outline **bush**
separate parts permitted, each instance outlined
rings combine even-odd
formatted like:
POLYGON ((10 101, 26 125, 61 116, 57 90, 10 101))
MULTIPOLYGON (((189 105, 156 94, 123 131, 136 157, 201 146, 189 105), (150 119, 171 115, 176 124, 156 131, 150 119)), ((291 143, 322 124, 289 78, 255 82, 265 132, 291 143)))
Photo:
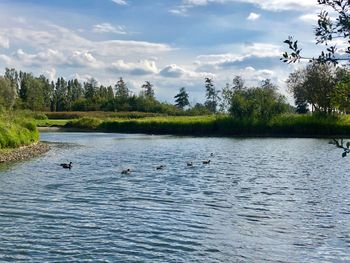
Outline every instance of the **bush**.
POLYGON ((6 113, 1 116, 0 121, 0 149, 9 148, 14 148, 19 147, 24 145, 28 145, 39 140, 39 133, 33 121, 28 120, 28 118, 18 114, 19 113, 6 113))
POLYGON ((65 126, 66 127, 72 127, 82 129, 96 129, 102 122, 102 120, 95 118, 88 117, 84 117, 77 120, 73 120, 68 122, 65 126))

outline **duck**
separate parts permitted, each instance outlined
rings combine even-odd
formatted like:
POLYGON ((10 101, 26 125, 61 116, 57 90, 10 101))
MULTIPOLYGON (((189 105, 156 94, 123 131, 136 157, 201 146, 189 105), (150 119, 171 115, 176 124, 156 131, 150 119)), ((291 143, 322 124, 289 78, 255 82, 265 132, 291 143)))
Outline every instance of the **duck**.
POLYGON ((193 162, 191 161, 192 162, 187 162, 187 165, 188 167, 192 167, 193 166, 193 162))
POLYGON ((210 153, 210 156, 213 157, 214 155, 214 153, 210 153))
POLYGON ((206 160, 201 163, 205 164, 210 164, 211 161, 210 160, 206 160))
POLYGON ((122 170, 121 174, 130 174, 131 173, 131 169, 127 168, 129 169, 126 169, 122 170))
POLYGON ((162 170, 167 166, 163 165, 160 165, 156 167, 156 170, 162 170))
POLYGON ((59 165, 65 169, 71 169, 72 167, 72 162, 68 163, 63 163, 59 165))

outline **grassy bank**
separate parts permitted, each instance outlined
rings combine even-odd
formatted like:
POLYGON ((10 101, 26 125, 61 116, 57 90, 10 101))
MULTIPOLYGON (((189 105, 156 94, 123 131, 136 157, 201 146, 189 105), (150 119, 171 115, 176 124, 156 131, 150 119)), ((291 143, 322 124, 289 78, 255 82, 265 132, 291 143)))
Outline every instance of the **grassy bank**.
POLYGON ((225 116, 196 116, 198 117, 186 116, 150 117, 134 119, 112 118, 96 118, 86 117, 68 121, 63 127, 72 128, 77 128, 95 131, 130 133, 169 134, 208 136, 275 136, 298 137, 345 136, 350 136, 350 116, 322 117, 307 115, 300 115, 291 114, 277 116, 268 121, 261 121, 246 119, 235 119, 225 116))
POLYGON ((23 113, 16 113, 2 112, 0 116, 0 149, 17 148, 25 145, 29 145, 39 140, 39 133, 36 127, 35 122, 31 120, 29 116, 23 113))

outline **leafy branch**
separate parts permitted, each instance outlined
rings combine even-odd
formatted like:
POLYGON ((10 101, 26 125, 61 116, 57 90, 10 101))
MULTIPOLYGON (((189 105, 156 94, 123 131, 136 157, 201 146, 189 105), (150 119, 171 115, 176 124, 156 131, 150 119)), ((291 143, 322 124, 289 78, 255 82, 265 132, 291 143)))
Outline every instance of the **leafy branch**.
POLYGON ((332 19, 327 11, 321 11, 318 17, 317 27, 315 29, 315 36, 316 44, 323 44, 327 47, 325 51, 322 51, 318 57, 305 57, 300 54, 302 50, 298 45, 298 41, 294 40, 292 36, 290 36, 283 42, 288 45, 290 52, 283 52, 281 60, 286 63, 294 63, 306 58, 309 62, 330 63, 335 65, 339 63, 339 61, 349 61, 349 57, 345 58, 339 56, 336 45, 330 43, 335 39, 345 39, 343 40, 349 44, 345 51, 346 54, 350 55, 350 17, 349 13, 350 7, 350 0, 317 0, 320 5, 331 7, 334 12, 338 14, 336 19, 332 19))

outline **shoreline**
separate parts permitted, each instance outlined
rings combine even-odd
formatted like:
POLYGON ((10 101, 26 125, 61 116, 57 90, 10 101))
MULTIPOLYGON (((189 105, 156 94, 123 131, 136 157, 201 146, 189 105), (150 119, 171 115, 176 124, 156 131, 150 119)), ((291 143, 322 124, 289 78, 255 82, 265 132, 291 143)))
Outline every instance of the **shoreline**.
POLYGON ((5 149, 0 149, 0 164, 14 162, 26 160, 39 156, 49 151, 50 149, 49 145, 45 143, 41 142, 40 142, 29 145, 20 147, 21 148, 5 149))

